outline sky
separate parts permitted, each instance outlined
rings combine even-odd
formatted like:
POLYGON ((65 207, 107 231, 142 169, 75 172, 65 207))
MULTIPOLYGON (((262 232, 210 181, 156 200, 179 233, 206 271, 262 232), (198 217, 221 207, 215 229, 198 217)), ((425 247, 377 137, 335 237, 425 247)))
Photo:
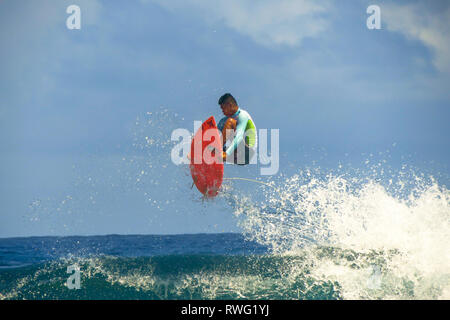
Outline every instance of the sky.
MULTIPOLYGON (((332 168, 346 161, 358 167, 371 154, 389 155, 392 166, 401 166, 406 160, 424 172, 439 176, 443 183, 448 183, 450 151, 450 3, 446 1, 340 1, 284 0, 278 1, 222 0, 60 1, 52 0, 26 1, 0 0, 0 147, 2 158, 0 165, 0 237, 47 235, 196 233, 201 232, 240 232, 229 207, 218 201, 204 204, 190 187, 189 173, 185 167, 175 167, 170 160, 170 132, 178 127, 193 131, 193 121, 222 116, 216 100, 225 92, 232 92, 241 107, 250 113, 258 128, 280 129, 280 172, 291 173, 317 163, 332 168), (381 8, 381 30, 367 29, 368 6, 376 4, 381 8), (73 3, 81 9, 81 29, 67 29, 67 9, 73 3)), ((224 175, 258 177, 259 169, 226 166, 224 175)))

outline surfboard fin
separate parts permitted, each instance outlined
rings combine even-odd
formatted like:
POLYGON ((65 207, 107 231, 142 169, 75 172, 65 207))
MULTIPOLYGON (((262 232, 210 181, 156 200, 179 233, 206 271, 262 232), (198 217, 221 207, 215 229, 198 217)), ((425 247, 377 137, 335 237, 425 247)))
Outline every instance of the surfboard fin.
POLYGON ((191 190, 192 189, 194 185, 197 180, 197 177, 193 177, 193 182, 191 186, 191 190))

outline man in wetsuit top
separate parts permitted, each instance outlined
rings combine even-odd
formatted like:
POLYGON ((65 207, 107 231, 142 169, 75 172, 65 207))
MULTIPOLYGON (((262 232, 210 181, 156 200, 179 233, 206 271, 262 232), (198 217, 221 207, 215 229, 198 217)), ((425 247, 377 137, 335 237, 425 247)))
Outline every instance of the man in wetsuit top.
POLYGON ((239 107, 234 97, 230 93, 226 93, 221 96, 218 102, 225 117, 222 118, 218 124, 218 129, 222 132, 223 150, 223 160, 231 161, 235 164, 243 165, 248 164, 256 152, 257 142, 257 137, 256 128, 252 119, 248 112, 239 107))

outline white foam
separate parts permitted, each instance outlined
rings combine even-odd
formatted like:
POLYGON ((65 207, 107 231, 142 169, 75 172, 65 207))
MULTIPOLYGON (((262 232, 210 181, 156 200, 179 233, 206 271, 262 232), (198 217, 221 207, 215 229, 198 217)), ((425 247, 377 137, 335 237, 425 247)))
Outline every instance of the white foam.
POLYGON ((381 180, 347 175, 324 174, 317 170, 301 172, 278 183, 276 188, 265 191, 265 200, 256 203, 249 198, 241 198, 235 201, 235 214, 241 218, 240 225, 248 238, 270 246, 275 253, 284 254, 308 253, 314 267, 311 271, 317 279, 337 281, 341 287, 344 298, 423 299, 449 299, 450 283, 450 191, 436 182, 432 177, 399 174, 396 183, 390 182, 383 186, 381 180), (328 255, 318 255, 317 248, 327 246, 357 253, 354 262, 335 253, 328 255))

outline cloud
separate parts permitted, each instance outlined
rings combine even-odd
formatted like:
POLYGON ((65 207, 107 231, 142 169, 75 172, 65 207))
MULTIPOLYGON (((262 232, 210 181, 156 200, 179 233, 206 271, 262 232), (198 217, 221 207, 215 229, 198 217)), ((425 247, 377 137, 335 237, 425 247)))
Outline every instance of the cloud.
POLYGON ((281 45, 294 46, 300 45, 303 39, 309 37, 316 37, 327 29, 328 23, 325 17, 330 8, 329 1, 318 2, 310 0, 281 0, 277 1, 267 0, 254 1, 248 0, 221 0, 217 1, 199 0, 174 0, 170 1, 158 0, 150 0, 171 11, 188 11, 212 24, 223 24, 237 32, 249 37, 257 43, 268 47, 281 45))
POLYGON ((411 4, 405 5, 391 4, 382 6, 382 19, 386 24, 388 30, 399 33, 410 39, 420 40, 426 47, 430 49, 433 55, 432 61, 434 66, 441 72, 450 72, 450 23, 450 7, 439 10, 434 10, 424 4, 411 4))
MULTIPOLYGON (((77 47, 77 43, 71 37, 79 31, 68 30, 66 26, 66 20, 69 16, 65 9, 72 3, 68 1, 41 0, 38 4, 34 1, 24 1, 18 2, 10 1, 0 2, 0 42, 2 46, 0 53, 0 69, 3 77, 0 77, 0 94, 3 90, 9 97, 13 96, 15 100, 31 96, 36 97, 31 91, 37 88, 38 94, 43 94, 45 90, 41 90, 45 87, 54 88, 54 71, 61 69, 61 58, 73 52, 77 47)), ((96 24, 99 19, 101 7, 99 0, 80 0, 76 3, 81 9, 82 30, 96 24)), ((7 107, 2 99, 0 103, 0 108, 7 107)))

